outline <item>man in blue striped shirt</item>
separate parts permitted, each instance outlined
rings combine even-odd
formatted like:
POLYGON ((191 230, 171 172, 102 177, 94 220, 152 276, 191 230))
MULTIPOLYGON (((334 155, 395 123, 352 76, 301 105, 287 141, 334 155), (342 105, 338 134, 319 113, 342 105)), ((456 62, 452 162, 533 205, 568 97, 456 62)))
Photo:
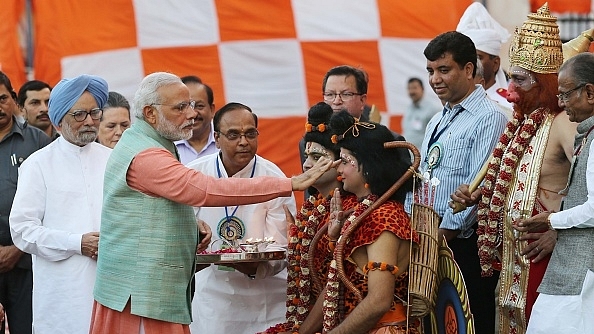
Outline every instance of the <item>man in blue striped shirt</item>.
POLYGON ((439 234, 445 236, 464 277, 466 284, 477 333, 485 334, 494 333, 495 323, 495 313, 494 292, 498 277, 481 278, 477 246, 476 223, 476 211, 471 208, 455 215, 448 205, 449 196, 461 184, 467 184, 471 182, 491 153, 504 129, 507 119, 494 102, 488 98, 483 86, 474 84, 477 56, 475 47, 470 38, 458 32, 450 31, 435 37, 427 46, 424 51, 427 61, 427 68, 430 86, 444 104, 443 111, 435 115, 427 125, 424 139, 421 148, 421 171, 427 178, 440 180, 438 186, 424 185, 432 189, 422 189, 419 200, 432 206, 442 219, 439 228, 439 234))

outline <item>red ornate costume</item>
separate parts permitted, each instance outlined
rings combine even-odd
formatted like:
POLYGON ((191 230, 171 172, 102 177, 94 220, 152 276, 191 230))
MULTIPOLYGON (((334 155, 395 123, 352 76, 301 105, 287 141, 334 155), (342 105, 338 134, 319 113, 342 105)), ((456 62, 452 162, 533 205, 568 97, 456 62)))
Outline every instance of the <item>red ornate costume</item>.
MULTIPOLYGON (((315 235, 327 224, 329 215, 329 208, 331 196, 325 198, 310 196, 303 204, 297 215, 295 223, 289 227, 289 234, 287 258, 288 262, 287 293, 287 323, 278 324, 263 333, 276 333, 288 331, 297 331, 313 306, 327 280, 329 264, 332 259, 332 254, 329 250, 329 240, 325 232, 316 244, 312 244, 315 235), (310 247, 315 247, 314 256, 311 268, 309 261, 309 253, 310 247), (311 274, 314 274, 322 286, 315 286, 311 274)), ((349 210, 357 204, 357 198, 350 194, 342 198, 343 210, 349 210)))
MULTIPOLYGON (((402 204, 394 201, 388 200, 363 220, 347 241, 344 251, 345 259, 343 265, 347 277, 361 292, 364 299, 367 294, 367 277, 360 272, 365 268, 359 268, 351 261, 350 256, 356 248, 372 244, 384 231, 389 231, 401 239, 408 240, 418 243, 418 236, 415 231, 411 231, 410 219, 405 212, 402 204)), ((336 300, 340 297, 332 297, 337 282, 332 282, 335 261, 334 260, 330 270, 331 271, 327 285, 327 292, 326 301, 331 301, 329 308, 325 306, 324 327, 326 331, 337 325, 342 317, 347 317, 358 304, 358 300, 350 290, 344 289, 344 300, 336 300), (344 302, 344 310, 339 308, 344 302), (337 307, 332 307, 333 303, 337 307)), ((406 272, 395 278, 394 300, 391 310, 384 315, 374 330, 383 327, 388 327, 392 330, 406 331, 406 312, 403 303, 407 299, 408 283, 408 272, 406 272)), ((347 221, 343 229, 343 234, 354 219, 377 197, 371 194, 368 198, 372 200, 368 203, 362 202, 355 207, 355 211, 347 221)), ((407 333, 418 333, 417 327, 411 326, 407 333)), ((336 250, 333 258, 336 259, 336 250)))

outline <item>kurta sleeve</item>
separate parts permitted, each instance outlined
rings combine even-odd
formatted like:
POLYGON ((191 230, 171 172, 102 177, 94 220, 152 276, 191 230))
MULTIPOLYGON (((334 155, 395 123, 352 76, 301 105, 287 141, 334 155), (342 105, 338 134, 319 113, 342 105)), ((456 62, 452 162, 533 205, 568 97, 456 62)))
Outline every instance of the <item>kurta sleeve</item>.
MULTIPOLYGON (((46 202, 49 201, 43 173, 43 166, 40 166, 38 161, 27 161, 20 168, 17 190, 9 218, 11 234, 15 246, 24 252, 36 255, 51 261, 58 261, 66 259, 76 254, 81 254, 81 247, 82 233, 72 233, 67 231, 44 226, 42 222, 45 215, 46 202)), ((69 210, 66 206, 63 210, 69 210)))
POLYGON ((586 171, 587 200, 584 204, 573 207, 573 208, 556 213, 551 214, 551 218, 550 219, 552 227, 556 229, 581 228, 590 228, 594 227, 594 145, 590 145, 586 171))
POLYGON ((259 203, 279 197, 289 197, 292 193, 291 178, 270 177, 264 176, 247 179, 243 178, 231 178, 219 179, 205 175, 195 170, 186 167, 174 158, 168 150, 152 148, 141 152, 134 158, 128 170, 127 177, 128 184, 131 188, 151 196, 163 197, 176 202, 194 206, 216 207, 220 206, 241 205, 259 203))

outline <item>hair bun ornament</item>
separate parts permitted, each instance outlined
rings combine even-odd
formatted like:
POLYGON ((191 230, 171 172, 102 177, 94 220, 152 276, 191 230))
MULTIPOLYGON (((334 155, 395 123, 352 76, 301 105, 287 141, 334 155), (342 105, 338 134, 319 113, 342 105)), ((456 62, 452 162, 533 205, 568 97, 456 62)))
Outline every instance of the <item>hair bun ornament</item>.
POLYGON ((332 143, 336 144, 340 141, 344 139, 349 131, 351 131, 353 137, 356 138, 358 137, 360 132, 359 127, 361 127, 370 130, 375 129, 375 124, 367 122, 361 122, 356 119, 355 118, 355 122, 350 126, 346 129, 342 135, 333 135, 331 138, 332 143))
POLYGON ((306 123, 305 126, 305 131, 308 132, 312 132, 317 130, 318 132, 323 133, 327 129, 325 124, 323 123, 319 124, 315 126, 310 123, 306 123))
POLYGON ((344 138, 344 136, 342 135, 337 135, 335 134, 331 136, 331 141, 333 144, 337 144, 338 142, 344 138))

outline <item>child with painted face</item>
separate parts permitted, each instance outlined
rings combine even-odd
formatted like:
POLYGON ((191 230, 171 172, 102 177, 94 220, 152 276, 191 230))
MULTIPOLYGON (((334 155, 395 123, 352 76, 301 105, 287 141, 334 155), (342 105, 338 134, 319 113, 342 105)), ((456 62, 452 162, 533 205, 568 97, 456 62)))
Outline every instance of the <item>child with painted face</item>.
MULTIPOLYGON (((342 185, 336 169, 330 169, 318 179, 314 183, 309 189, 310 196, 305 200, 295 218, 286 210, 289 231, 287 259, 288 263, 287 294, 287 321, 270 328, 263 333, 277 334, 297 332, 323 291, 327 281, 329 266, 340 229, 336 231, 335 238, 330 238, 327 232, 330 211, 330 203, 333 196, 340 196, 343 209, 347 211, 358 203, 356 195, 342 191, 342 185)), ((305 129, 305 159, 303 165, 303 171, 309 170, 320 158, 324 157, 334 160, 338 160, 340 156, 340 148, 331 140, 332 134, 329 123, 330 119, 334 113, 330 105, 320 102, 310 108, 305 129)), ((318 322, 321 329, 321 317, 318 322)))
POLYGON ((345 208, 338 189, 332 198, 330 208, 329 239, 340 237, 334 250, 325 290, 301 327, 300 333, 311 333, 322 330, 319 320, 323 319, 323 331, 328 332, 336 328, 339 332, 382 333, 418 333, 419 320, 407 319, 405 304, 408 285, 408 269, 411 242, 418 242, 418 236, 410 227, 409 218, 404 209, 405 194, 412 189, 412 181, 407 181, 388 199, 362 220, 356 219, 394 184, 411 166, 410 153, 404 148, 384 148, 384 143, 393 141, 394 137, 389 129, 378 123, 360 122, 344 111, 331 116, 330 127, 333 133, 331 140, 339 146, 341 163, 337 168, 344 190, 357 196, 357 203, 352 211, 345 208), (361 293, 361 299, 350 289, 343 287, 338 274, 340 270, 344 270, 344 275, 361 293))

